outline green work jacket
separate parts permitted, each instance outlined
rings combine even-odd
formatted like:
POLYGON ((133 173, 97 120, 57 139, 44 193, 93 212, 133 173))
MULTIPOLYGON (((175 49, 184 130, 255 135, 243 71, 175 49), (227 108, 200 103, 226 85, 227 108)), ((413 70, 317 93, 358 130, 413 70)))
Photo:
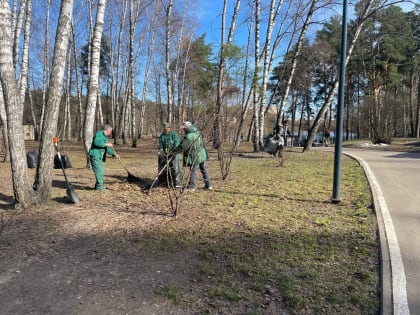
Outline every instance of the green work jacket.
POLYGON ((200 133, 195 125, 191 125, 185 130, 185 134, 181 145, 183 153, 183 159, 184 165, 188 166, 197 165, 207 160, 208 160, 208 154, 203 142, 202 137, 200 133))
POLYGON ((116 155, 114 150, 110 147, 105 147, 106 143, 108 143, 108 139, 104 132, 104 130, 99 130, 101 131, 97 131, 93 139, 90 150, 89 151, 89 155, 99 158, 102 158, 104 162, 106 158, 106 153, 110 154, 110 155, 114 156, 116 155))
POLYGON ((174 149, 180 144, 180 140, 177 132, 173 131, 170 131, 169 135, 164 132, 160 135, 159 140, 159 151, 165 154, 167 154, 174 149))

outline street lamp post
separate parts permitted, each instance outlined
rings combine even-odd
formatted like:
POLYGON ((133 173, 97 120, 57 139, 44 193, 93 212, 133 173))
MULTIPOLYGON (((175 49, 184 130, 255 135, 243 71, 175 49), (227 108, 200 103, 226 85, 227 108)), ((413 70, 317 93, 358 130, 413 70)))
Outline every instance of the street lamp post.
POLYGON ((340 192, 341 170, 342 145, 343 135, 343 121, 345 82, 346 57, 347 41, 347 0, 343 0, 342 26, 340 59, 339 80, 338 100, 337 109, 336 144, 335 142, 334 161, 333 195, 332 200, 333 203, 340 203, 340 192))

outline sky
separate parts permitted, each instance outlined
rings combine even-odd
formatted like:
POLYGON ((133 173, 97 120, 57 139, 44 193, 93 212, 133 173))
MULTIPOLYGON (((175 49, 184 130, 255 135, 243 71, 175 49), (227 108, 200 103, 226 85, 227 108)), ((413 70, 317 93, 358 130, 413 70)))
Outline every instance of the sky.
MULTIPOLYGON (((198 34, 206 33, 206 41, 209 43, 218 43, 220 38, 221 16, 223 5, 223 0, 197 0, 197 16, 200 22, 200 26, 197 33, 198 34)), ((229 26, 231 17, 233 13, 233 7, 235 0, 228 0, 226 24, 229 26)), ((336 10, 325 12, 324 19, 333 14, 342 15, 342 0, 340 0, 336 10)), ((414 1, 406 1, 398 4, 405 11, 414 10, 414 1)), ((353 10, 351 3, 355 1, 348 0, 348 16, 351 17, 353 10)), ((247 34, 245 29, 242 35, 238 37, 246 41, 247 34)), ((241 1, 241 11, 248 10, 245 6, 245 1, 241 1)), ((243 19, 245 13, 242 13, 238 20, 239 24, 243 19)), ((399 0, 384 0, 391 4, 399 0)), ((239 31, 240 24, 236 25, 239 31)))
MULTIPOLYGON (((205 39, 207 44, 211 44, 215 52, 220 47, 221 25, 221 18, 223 7, 223 0, 197 0, 198 4, 197 17, 200 22, 200 26, 196 33, 198 35, 206 33, 205 39)), ((236 31, 233 43, 243 48, 247 45, 248 29, 244 24, 244 20, 250 15, 250 8, 246 1, 242 0, 236 27, 236 31)), ((235 0, 228 0, 226 16, 226 36, 231 23, 231 19, 233 14, 235 0)), ((261 41, 265 40, 266 23, 267 17, 262 16, 261 27, 261 41)), ((279 52, 280 55, 285 52, 279 52)), ((279 51, 285 50, 280 48, 279 51)), ((284 42, 288 42, 288 40, 284 40, 284 42)), ((266 1, 261 1, 265 3, 266 1)))
MULTIPOLYGON (((201 23, 197 33, 198 34, 206 33, 206 41, 209 43, 218 43, 220 40, 221 16, 223 8, 223 0, 197 0, 198 4, 197 17, 201 23)), ((250 8, 246 3, 246 1, 241 1, 241 5, 236 28, 235 40, 237 45, 246 45, 248 35, 248 31, 246 27, 244 27, 243 22, 250 13, 250 8)), ((326 11, 321 14, 317 14, 314 18, 325 21, 332 15, 341 14, 342 12, 342 7, 338 5, 337 10, 330 10, 326 11)), ((226 27, 228 28, 231 22, 231 18, 233 14, 234 4, 235 0, 228 0, 226 19, 226 27)), ((264 40, 265 30, 267 17, 262 16, 261 27, 261 40, 264 40)), ((268 3, 268 0, 266 1, 262 1, 262 3, 268 3)), ((286 4, 282 6, 285 8, 286 4)))
MULTIPOLYGON (((223 0, 198 0, 198 6, 197 15, 200 22, 200 26, 197 32, 199 34, 206 33, 206 42, 212 43, 219 42, 220 36, 221 19, 221 15, 223 7, 223 0)), ((232 15, 232 11, 228 9, 227 15, 228 17, 232 15)), ((232 0, 228 2, 232 2, 232 0)))

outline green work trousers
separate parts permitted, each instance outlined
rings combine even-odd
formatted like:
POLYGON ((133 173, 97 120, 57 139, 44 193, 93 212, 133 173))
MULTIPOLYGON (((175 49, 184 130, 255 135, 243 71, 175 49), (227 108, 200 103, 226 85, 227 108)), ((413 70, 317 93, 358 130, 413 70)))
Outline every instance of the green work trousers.
POLYGON ((103 190, 104 188, 104 183, 103 179, 105 170, 104 169, 104 163, 102 159, 102 158, 97 157, 90 155, 90 160, 92 169, 95 175, 96 182, 95 185, 95 189, 98 190, 103 190))

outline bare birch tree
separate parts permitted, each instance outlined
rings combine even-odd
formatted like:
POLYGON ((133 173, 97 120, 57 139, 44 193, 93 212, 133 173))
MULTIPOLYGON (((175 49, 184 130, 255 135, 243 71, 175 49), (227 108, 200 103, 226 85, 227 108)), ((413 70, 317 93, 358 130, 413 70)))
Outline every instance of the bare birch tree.
POLYGON ((122 124, 123 106, 120 105, 120 87, 122 84, 121 76, 122 78, 121 70, 122 68, 121 63, 123 44, 123 38, 124 28, 126 21, 127 11, 128 5, 128 1, 124 0, 121 4, 122 5, 121 12, 118 19, 119 20, 118 27, 119 25, 118 33, 116 53, 115 60, 113 59, 114 54, 111 53, 111 66, 112 70, 111 83, 111 91, 112 113, 113 116, 112 121, 114 125, 115 131, 115 136, 114 140, 116 144, 121 136, 122 128, 122 124))
POLYGON ((91 145, 94 131, 94 122, 99 86, 99 71, 101 47, 101 42, 103 30, 104 18, 104 13, 106 4, 106 0, 99 0, 98 3, 96 15, 96 21, 94 29, 92 42, 90 44, 92 48, 91 53, 91 60, 90 73, 88 87, 88 92, 87 103, 84 122, 84 128, 83 139, 86 156, 87 166, 88 168, 90 165, 88 153, 91 145))
MULTIPOLYGON (((23 123, 23 100, 20 96, 20 89, 26 88, 27 80, 26 73, 27 75, 27 51, 22 58, 26 58, 23 62, 22 66, 26 69, 21 73, 20 80, 25 80, 25 83, 16 82, 15 75, 15 63, 19 59, 14 57, 14 45, 15 41, 12 32, 12 17, 8 1, 2 1, 0 4, 0 77, 7 120, 7 127, 9 148, 11 164, 15 206, 19 208, 28 208, 32 203, 32 191, 27 171, 24 136, 22 127, 23 123)), ((24 36, 24 46, 26 50, 29 45, 29 33, 24 36)), ((26 13, 31 14, 30 8, 26 13)), ((25 12, 19 13, 24 16, 25 12)), ((24 6, 22 5, 22 11, 24 6)))
POLYGON ((71 76, 72 65, 71 60, 72 52, 71 54, 71 49, 69 49, 67 55, 67 68, 65 92, 64 114, 63 129, 63 138, 67 140, 71 139, 72 134, 71 103, 71 87, 72 83, 71 76))
POLYGON ((167 97, 167 120, 170 124, 172 122, 173 110, 173 85, 170 68, 170 43, 172 35, 172 16, 173 0, 169 0, 168 5, 166 11, 166 21, 165 54, 166 75, 167 97))
POLYGON ((261 14, 261 4, 260 0, 256 0, 254 4, 255 4, 255 26, 254 43, 255 47, 254 58, 254 75, 252 84, 253 86, 253 146, 254 152, 258 152, 262 146, 259 145, 260 139, 264 136, 260 134, 260 127, 258 99, 259 85, 259 76, 261 64, 260 47, 260 32, 261 24, 260 26, 261 14))
POLYGON ((74 61, 74 79, 76 87, 78 110, 76 114, 76 124, 75 128, 77 128, 77 140, 80 141, 83 133, 84 117, 84 110, 82 98, 82 87, 81 76, 79 75, 78 62, 78 56, 76 52, 76 44, 74 28, 73 22, 71 26, 72 50, 71 54, 74 57, 70 59, 74 61))
POLYGON ((129 102, 131 105, 131 129, 132 147, 137 147, 137 115, 135 97, 135 75, 134 40, 135 31, 138 19, 139 11, 139 3, 141 2, 136 2, 136 5, 134 5, 134 0, 130 0, 130 20, 129 43, 129 102))
POLYGON ((268 23, 267 28, 264 47, 263 52, 263 59, 262 80, 259 98, 259 113, 258 117, 259 121, 259 129, 258 133, 259 137, 258 142, 260 149, 263 149, 263 139, 265 122, 266 102, 266 96, 269 71, 272 65, 273 57, 271 50, 271 45, 273 29, 280 11, 282 2, 281 0, 277 5, 275 0, 271 0, 268 23))
POLYGON ((18 84, 14 79, 15 73, 14 61, 19 59, 13 57, 13 43, 11 31, 11 22, 10 9, 7 2, 2 2, 0 9, 1 20, 0 25, 0 78, 2 85, 7 118, 14 196, 17 207, 28 208, 31 204, 41 202, 49 197, 49 192, 51 187, 52 151, 52 139, 56 130, 57 116, 53 113, 58 113, 63 77, 68 34, 69 26, 72 14, 73 1, 62 1, 58 28, 54 62, 54 70, 49 93, 49 109, 47 113, 51 114, 44 120, 44 132, 41 136, 40 157, 34 186, 40 199, 34 198, 32 187, 29 182, 25 156, 25 146, 22 127, 24 98, 27 83, 30 29, 32 1, 28 0, 26 4, 26 13, 23 43, 22 60, 20 67, 20 75, 18 84), (65 55, 60 59, 60 53, 65 55))
MULTIPOLYGON (((22 30, 22 26, 24 21, 25 13, 25 9, 26 1, 21 0, 23 1, 20 2, 20 7, 18 11, 18 15, 15 27, 12 31, 14 31, 13 50, 13 56, 14 66, 16 67, 18 63, 19 55, 19 51, 20 35, 22 30)), ((16 10, 16 6, 14 9, 16 10)), ((18 2, 17 0, 16 3, 18 2)))
POLYGON ((59 19, 56 34, 51 78, 49 83, 47 104, 44 118, 40 144, 40 158, 37 170, 34 187, 36 188, 36 197, 35 202, 42 204, 46 203, 50 197, 52 182, 53 159, 54 155, 53 138, 56 134, 57 130, 57 123, 64 82, 64 77, 68 50, 68 46, 71 29, 71 24, 73 9, 73 0, 63 0, 61 3, 59 19))
POLYGON ((29 50, 31 18, 32 16, 32 0, 26 0, 26 10, 24 28, 24 36, 22 54, 22 59, 20 67, 19 78, 19 96, 22 102, 24 103, 28 80, 29 66, 29 50))
POLYGON ((43 62, 43 67, 42 72, 43 70, 42 89, 42 101, 41 114, 38 134, 40 135, 42 132, 42 123, 44 119, 44 114, 47 100, 47 90, 49 79, 50 70, 49 63, 49 30, 50 12, 51 0, 47 0, 45 12, 46 12, 45 17, 45 28, 44 39, 43 62))

